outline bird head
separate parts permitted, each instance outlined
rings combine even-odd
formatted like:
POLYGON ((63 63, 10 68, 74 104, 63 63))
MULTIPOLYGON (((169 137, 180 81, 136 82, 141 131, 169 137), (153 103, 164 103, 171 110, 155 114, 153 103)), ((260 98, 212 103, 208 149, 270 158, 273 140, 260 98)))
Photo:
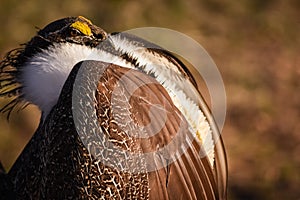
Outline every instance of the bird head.
POLYGON ((42 111, 45 117, 54 105, 59 97, 60 91, 72 68, 75 64, 87 58, 91 54, 92 49, 107 38, 107 33, 99 27, 94 25, 91 21, 81 16, 77 17, 69 17, 57 20, 49 24, 42 29, 38 31, 36 35, 28 42, 20 48, 14 50, 8 53, 0 65, 1 84, 0 89, 0 96, 7 96, 12 97, 8 104, 2 107, 1 111, 10 113, 15 107, 21 103, 26 106, 29 102, 37 105, 42 111))
POLYGON ((77 17, 71 17, 60 19, 51 23, 45 27, 41 30, 37 32, 37 35, 32 38, 26 45, 25 51, 26 57, 34 54, 38 51, 42 49, 46 49, 47 48, 55 43, 70 43, 77 44, 90 47, 94 47, 96 46, 107 37, 106 32, 102 29, 96 26, 89 20, 81 16, 77 17))

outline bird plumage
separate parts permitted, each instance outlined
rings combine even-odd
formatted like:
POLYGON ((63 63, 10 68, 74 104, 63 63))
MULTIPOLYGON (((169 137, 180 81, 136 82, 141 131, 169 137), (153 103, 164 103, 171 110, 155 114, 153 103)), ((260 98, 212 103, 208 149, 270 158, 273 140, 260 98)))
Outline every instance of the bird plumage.
MULTIPOLYGON (((117 199, 225 199, 227 175, 226 158, 223 145, 214 121, 202 99, 192 76, 184 65, 176 57, 156 45, 131 35, 122 33, 107 34, 101 29, 91 24, 90 20, 81 17, 63 19, 46 26, 27 45, 24 50, 19 50, 14 58, 11 53, 1 64, 3 80, 8 84, 18 84, 17 89, 11 91, 18 92, 17 101, 36 103, 43 110, 43 118, 38 129, 6 177, 14 186, 10 189, 20 198, 49 198, 58 199, 73 198, 84 199, 88 198, 117 199), (87 115, 87 105, 76 107, 88 120, 79 120, 81 127, 91 127, 87 122, 91 116, 96 116, 90 120, 98 122, 96 128, 102 135, 92 129, 78 132, 74 111, 74 102, 81 102, 89 94, 91 99, 88 103, 94 115, 87 115), (168 153, 178 154, 175 160, 163 154, 145 161, 145 154, 158 151, 173 141, 182 128, 182 135, 168 153), (138 156, 128 158, 121 154, 110 154, 109 148, 100 144, 102 136, 119 149, 138 156), (81 79, 80 86, 86 89, 74 93, 73 89, 83 67, 101 71, 88 71, 85 79, 81 79), (159 105, 167 111, 164 119, 158 112, 150 112, 154 105, 159 105), (148 134, 159 127, 162 120, 166 120, 164 126, 153 136, 148 134), (117 167, 118 163, 128 167, 134 171, 123 170, 117 167), (129 91, 132 86, 139 86, 132 96, 129 91), (155 170, 149 170, 149 163, 154 163, 155 170), (142 132, 149 138, 137 138, 142 132), (10 73, 10 65, 15 68, 10 73), (71 33, 75 29, 80 32, 71 33)), ((13 108, 15 104, 11 104, 2 111, 13 108)), ((1 95, 12 94, 9 90, 1 95)))

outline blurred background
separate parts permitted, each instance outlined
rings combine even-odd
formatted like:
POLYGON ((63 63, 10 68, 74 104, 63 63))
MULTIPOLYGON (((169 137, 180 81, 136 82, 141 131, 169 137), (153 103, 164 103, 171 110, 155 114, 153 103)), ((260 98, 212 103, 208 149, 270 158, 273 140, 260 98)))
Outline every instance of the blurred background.
MULTIPOLYGON (((47 1, 31 0, 26 1, 8 0, 0 0, 0 54, 1 58, 10 50, 29 40, 37 31, 36 27, 42 28, 51 21, 64 17, 82 15, 88 18, 108 32, 122 31, 134 28, 149 26, 169 28, 176 30, 188 35, 200 43, 211 56, 217 65, 222 75, 227 93, 227 115, 225 125, 222 133, 227 150, 229 166, 229 199, 300 199, 300 135, 297 130, 300 130, 300 33, 300 0, 225 0, 221 2, 214 0, 163 0, 128 1, 122 0, 104 1, 58 0, 47 1)), ((0 159, 6 170, 10 168, 38 125, 40 113, 36 107, 31 106, 22 112, 14 113, 8 123, 5 115, 0 115, 0 159)), ((8 99, 0 99, 1 104, 6 103, 8 99)))

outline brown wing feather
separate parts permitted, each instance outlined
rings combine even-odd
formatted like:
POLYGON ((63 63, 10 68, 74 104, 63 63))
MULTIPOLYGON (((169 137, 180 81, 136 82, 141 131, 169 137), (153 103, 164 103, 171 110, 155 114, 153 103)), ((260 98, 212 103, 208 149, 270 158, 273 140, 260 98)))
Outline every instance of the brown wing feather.
MULTIPOLYGON (((180 142, 190 145, 177 160, 173 162, 167 158, 161 157, 160 163, 157 163, 158 167, 166 163, 171 162, 164 168, 149 172, 150 199, 216 199, 218 195, 215 180, 213 176, 213 170, 206 157, 201 159, 200 154, 201 145, 195 139, 190 131, 188 131, 187 123, 180 111, 175 107, 165 89, 153 78, 140 72, 120 67, 115 65, 111 65, 104 74, 110 78, 105 78, 105 88, 112 90, 116 89, 113 85, 117 85, 125 93, 131 90, 129 87, 137 87, 133 94, 123 94, 130 97, 128 101, 130 107, 131 119, 141 127, 145 126, 146 132, 150 133, 157 129, 162 119, 160 112, 154 112, 152 117, 149 116, 151 107, 160 105, 167 114, 164 125, 154 136, 150 136, 146 139, 139 139, 135 141, 142 148, 143 153, 147 153, 157 151, 161 148, 169 144, 179 131, 180 126, 184 126, 185 131, 180 142), (150 122, 152 126, 147 126, 150 122)), ((172 149, 180 153, 180 149, 172 149)), ((98 88, 99 93, 103 93, 103 91, 98 88)), ((111 101, 111 96, 106 100, 111 101)), ((182 147, 178 144, 178 148, 182 147)))

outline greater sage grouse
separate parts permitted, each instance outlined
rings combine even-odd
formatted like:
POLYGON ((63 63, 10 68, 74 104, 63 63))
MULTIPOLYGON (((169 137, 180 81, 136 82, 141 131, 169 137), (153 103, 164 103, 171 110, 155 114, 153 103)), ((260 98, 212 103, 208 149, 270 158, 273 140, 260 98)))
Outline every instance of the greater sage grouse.
POLYGON ((80 16, 61 19, 51 23, 39 31, 30 41, 20 48, 9 52, 1 62, 1 97, 9 96, 12 100, 0 110, 8 115, 17 108, 21 109, 31 103, 37 105, 43 111, 39 127, 32 138, 8 173, 0 171, 1 199, 16 199, 226 199, 227 166, 224 148, 214 121, 197 88, 195 80, 184 64, 169 52, 154 44, 132 35, 124 33, 114 33, 108 34, 102 29, 92 24, 90 20, 80 16))

